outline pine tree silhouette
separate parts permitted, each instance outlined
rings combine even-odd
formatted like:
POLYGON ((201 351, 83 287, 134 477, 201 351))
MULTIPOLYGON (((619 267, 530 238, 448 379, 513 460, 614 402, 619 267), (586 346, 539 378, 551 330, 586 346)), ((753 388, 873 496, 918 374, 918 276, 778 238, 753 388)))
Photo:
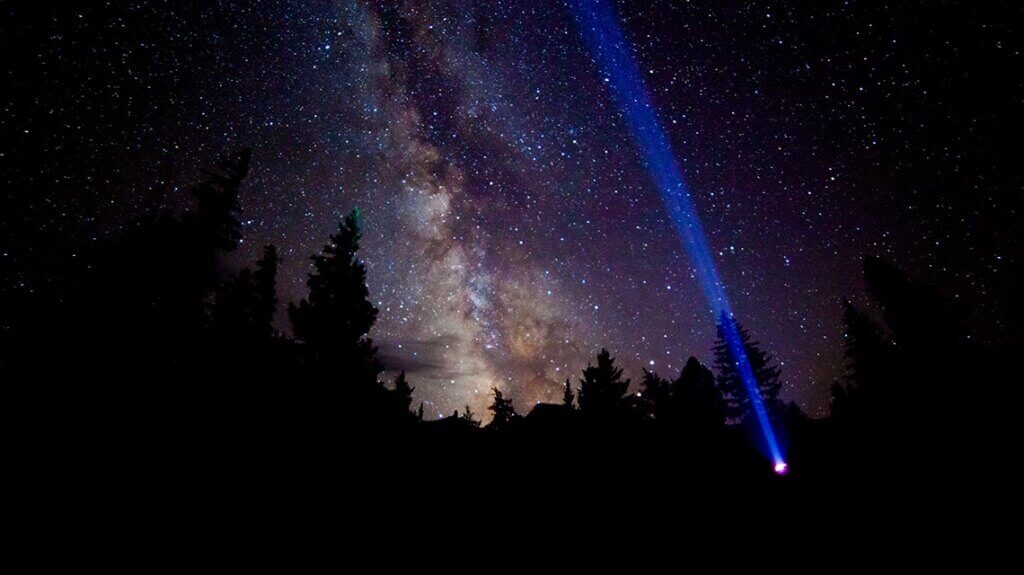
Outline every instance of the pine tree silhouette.
POLYGON ((979 362, 972 361, 980 351, 970 344, 969 333, 964 326, 964 312, 944 298, 934 289, 916 282, 894 265, 877 257, 867 257, 864 263, 865 284, 869 295, 880 310, 884 325, 879 325, 864 312, 845 302, 844 313, 847 374, 833 385, 830 405, 834 421, 855 426, 870 425, 877 434, 905 435, 912 429, 920 430, 943 420, 953 411, 974 412, 963 407, 970 402, 980 403, 975 394, 957 393, 957 389, 975 377, 979 362))
POLYGON ((992 415, 1001 405, 972 390, 971 382, 1005 378, 1009 357, 974 343, 964 323, 965 312, 931 287, 918 283, 897 267, 879 258, 867 257, 864 263, 865 286, 883 321, 877 323, 869 314, 846 302, 844 307, 846 374, 833 384, 830 404, 832 419, 846 459, 853 461, 869 457, 885 461, 890 468, 907 470, 940 462, 944 465, 950 452, 965 458, 973 452, 982 451, 1004 418, 992 415))
POLYGON ((481 423, 476 417, 474 413, 467 403, 464 408, 464 412, 459 418, 464 422, 470 426, 474 428, 480 427, 481 423))
POLYGON ((725 403, 712 372, 695 358, 690 357, 679 376, 671 382, 645 369, 642 382, 641 405, 645 412, 651 415, 662 425, 708 430, 721 426, 725 421, 725 403))
POLYGON ((739 372, 736 362, 726 338, 726 328, 730 327, 737 333, 756 381, 761 400, 770 417, 774 417, 778 415, 781 404, 777 397, 781 388, 780 369, 772 363, 772 357, 760 349, 758 342, 752 342, 748 331, 733 318, 723 312, 720 316, 717 327, 718 337, 713 349, 715 360, 714 366, 718 374, 717 378, 718 386, 724 398, 728 418, 735 423, 746 422, 753 414, 753 403, 739 372))
POLYGON ((393 385, 392 394, 395 399, 395 404, 398 411, 409 413, 412 402, 412 395, 415 389, 407 381, 405 371, 402 371, 396 378, 393 385))
POLYGON ((657 420, 664 422, 670 418, 670 386, 669 382, 655 373, 644 368, 641 383, 640 401, 639 406, 644 413, 653 417, 657 420))
POLYGON ((574 404, 575 396, 573 391, 571 385, 570 379, 567 378, 564 384, 564 387, 562 399, 562 405, 570 410, 575 409, 574 404))
POLYGON ((711 370, 699 362, 696 358, 691 356, 676 380, 671 383, 671 416, 686 426, 708 430, 720 427, 726 422, 726 402, 711 370))
POLYGON ((332 372, 331 377, 343 377, 364 386, 374 386, 382 367, 376 356, 377 351, 367 334, 375 322, 378 311, 369 301, 365 265, 356 257, 361 236, 358 221, 358 211, 353 211, 340 223, 338 231, 320 253, 313 256, 315 270, 308 278, 309 295, 297 305, 290 305, 288 311, 295 336, 307 345, 316 364, 332 372))
POLYGON ((77 339, 76 353, 92 362, 107 364, 111 378, 118 373, 152 373, 160 377, 169 377, 173 371, 186 370, 203 356, 209 297, 220 284, 219 261, 224 252, 237 247, 240 186, 249 170, 250 152, 243 150, 227 154, 191 189, 196 200, 196 207, 179 216, 166 213, 131 226, 125 234, 101 245, 90 255, 78 289, 65 300, 60 321, 73 333, 88 328, 89 332, 71 336, 77 339), (105 342, 118 341, 117 360, 107 357, 116 349, 105 342))
POLYGON ((230 250, 235 248, 241 239, 241 226, 238 217, 241 212, 238 192, 242 182, 248 174, 252 150, 244 149, 225 156, 214 169, 207 171, 207 177, 193 189, 198 205, 192 219, 195 226, 200 233, 202 240, 222 250, 230 250))
POLYGON ((492 429, 502 429, 506 427, 518 417, 511 399, 504 398, 502 393, 498 388, 493 388, 493 392, 494 398, 492 403, 488 408, 493 414, 493 418, 488 427, 492 429))
POLYGON ((892 398, 886 400, 885 396, 898 394, 900 382, 893 378, 897 351, 895 346, 873 320, 846 300, 844 306, 844 340, 847 371, 842 380, 834 383, 831 390, 830 410, 836 421, 850 422, 881 417, 881 413, 869 413, 873 410, 893 406, 892 398))
POLYGON ((267 245, 257 264, 256 272, 246 267, 227 279, 217 291, 211 310, 211 323, 213 328, 221 338, 231 338, 250 345, 261 339, 268 339, 274 335, 273 320, 277 309, 276 280, 278 265, 280 261, 275 246, 267 245))
POLYGON ((274 317, 277 312, 278 305, 277 290, 276 286, 278 269, 281 262, 277 249, 274 245, 266 245, 261 258, 256 262, 256 271, 253 273, 256 297, 253 307, 253 328, 257 336, 264 337, 272 337, 276 331, 273 326, 274 317))
POLYGON ((151 276, 144 279, 152 284, 143 289, 142 293, 151 295, 151 308, 162 313, 163 317, 153 320, 155 325, 162 324, 172 338, 178 339, 197 336, 184 333, 173 334, 174 326, 191 331, 199 329, 205 321, 205 299, 216 289, 220 276, 218 263, 222 253, 236 249, 241 238, 239 216, 241 212, 239 200, 241 185, 250 170, 251 150, 243 149, 223 156, 214 167, 205 172, 205 176, 192 190, 198 206, 177 220, 166 216, 152 231, 142 230, 149 237, 142 244, 157 267, 146 270, 151 276))
POLYGON ((940 354, 954 352, 963 347, 967 340, 968 331, 964 327, 964 310, 952 304, 935 290, 912 279, 902 270, 891 263, 878 257, 866 257, 864 263, 864 278, 868 294, 881 310, 883 319, 891 334, 893 341, 906 352, 926 354, 935 353, 940 354))
POLYGON ((602 349, 597 358, 597 366, 590 365, 584 370, 577 397, 580 412, 585 415, 597 417, 613 417, 622 415, 629 405, 625 398, 630 384, 630 379, 622 379, 622 369, 615 367, 614 360, 606 349, 602 349))

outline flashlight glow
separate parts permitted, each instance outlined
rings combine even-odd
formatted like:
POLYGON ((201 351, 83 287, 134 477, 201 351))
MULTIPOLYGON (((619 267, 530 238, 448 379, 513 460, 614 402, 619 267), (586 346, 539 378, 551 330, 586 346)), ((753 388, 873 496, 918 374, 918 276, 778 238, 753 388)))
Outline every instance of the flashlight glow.
MULTIPOLYGON (((622 114, 627 120, 637 147, 689 256, 709 306, 716 319, 721 315, 733 316, 724 288, 718 276, 710 248, 677 161, 672 152, 667 136, 658 119, 613 8, 608 0, 569 0, 568 4, 594 56, 622 114)), ((776 473, 783 474, 787 469, 770 422, 735 321, 724 321, 722 331, 752 406, 776 473)))

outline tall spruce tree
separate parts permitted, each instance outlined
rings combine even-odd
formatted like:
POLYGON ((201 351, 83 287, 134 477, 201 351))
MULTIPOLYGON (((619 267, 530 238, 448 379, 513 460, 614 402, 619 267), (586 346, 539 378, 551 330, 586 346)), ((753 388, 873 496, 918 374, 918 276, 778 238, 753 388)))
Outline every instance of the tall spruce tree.
POLYGON ((254 275, 255 293, 256 297, 253 307, 253 324, 254 330, 259 336, 268 337, 274 335, 273 321, 278 309, 278 303, 276 284, 278 269, 281 262, 276 246, 272 245, 265 245, 261 258, 257 261, 254 275))
POLYGON ((251 159, 251 150, 243 149, 224 156, 213 169, 207 171, 206 177, 192 190, 197 202, 197 208, 193 215, 193 223, 199 231, 201 240, 223 250, 233 250, 241 238, 241 225, 238 219, 241 210, 239 202, 239 190, 242 182, 248 173, 251 159))
POLYGON ((759 342, 751 341, 750 333, 731 317, 724 312, 720 315, 717 327, 718 337, 713 349, 715 360, 714 367, 718 373, 717 378, 718 386, 725 402, 727 417, 734 423, 747 422, 753 415, 753 403, 741 376, 728 339, 729 332, 737 334, 756 382, 757 388, 764 406, 770 417, 777 416, 781 407, 778 395, 781 388, 780 370, 773 362, 772 356, 760 349, 759 342))
POLYGON ((629 407, 625 397, 630 384, 630 379, 622 379, 622 369, 615 367, 614 360, 606 349, 602 349, 597 358, 597 366, 589 365, 583 372, 577 399, 581 413, 591 416, 604 417, 620 415, 629 407))
POLYGON ((415 388, 410 385, 406 379, 405 371, 401 371, 395 380, 393 387, 390 391, 396 405, 396 411, 401 414, 411 414, 410 410, 412 402, 412 396, 415 388))
POLYGON ((575 396, 573 391, 571 385, 570 379, 567 378, 564 384, 564 387, 562 399, 562 403, 567 409, 571 410, 575 409, 574 404, 575 396))
POLYGON ((376 377, 382 369, 371 339, 366 336, 376 320, 378 311, 369 300, 365 266, 356 256, 361 236, 358 221, 358 211, 354 210, 340 223, 338 232, 330 237, 330 242, 317 254, 312 257, 315 269, 308 279, 309 295, 297 305, 291 304, 288 311, 295 336, 307 345, 316 364, 340 377, 369 385, 377 385, 376 377))

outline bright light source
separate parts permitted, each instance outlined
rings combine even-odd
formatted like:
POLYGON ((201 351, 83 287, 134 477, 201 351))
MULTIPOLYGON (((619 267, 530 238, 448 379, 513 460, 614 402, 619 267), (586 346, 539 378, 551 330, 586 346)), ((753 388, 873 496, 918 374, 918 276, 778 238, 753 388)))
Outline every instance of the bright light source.
POLYGON ((776 474, 781 475, 785 475, 788 471, 788 465, 784 462, 777 462, 774 466, 774 470, 776 474))

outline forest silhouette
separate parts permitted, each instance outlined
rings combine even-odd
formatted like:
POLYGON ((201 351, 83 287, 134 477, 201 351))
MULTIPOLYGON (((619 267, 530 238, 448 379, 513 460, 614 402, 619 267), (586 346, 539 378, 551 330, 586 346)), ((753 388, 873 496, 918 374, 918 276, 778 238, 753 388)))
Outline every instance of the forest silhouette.
MULTIPOLYGON (((192 189, 194 205, 181 213, 159 210, 72 260, 53 267, 30 295, 8 306, 0 365, 25 388, 27 412, 38 418, 36 431, 69 447, 101 446, 111 461, 124 453, 185 450, 197 461, 217 460, 226 452, 321 457, 325 453, 401 453, 407 460, 456 462, 478 456, 488 470, 534 465, 554 469, 600 469, 625 476, 641 468, 651 474, 685 465, 705 476, 773 478, 747 395, 721 328, 737 319, 722 315, 711 366, 690 357, 680 373, 643 372, 636 386, 604 348, 576 379, 566 379, 561 403, 537 404, 524 414, 497 388, 487 414, 475 414, 468 407, 439 420, 426 420, 405 372, 388 382, 370 334, 378 315, 367 287, 367 272, 360 258, 360 217, 357 210, 346 216, 313 259, 306 298, 286 305, 291 336, 275 330, 279 252, 269 244, 252 266, 222 277, 218 261, 241 240, 239 190, 248 172, 251 155, 245 150, 225 155, 192 189)), ((867 311, 844 301, 846 373, 831 386, 830 417, 810 420, 795 404, 781 401, 782 373, 776 361, 741 325, 737 326, 769 416, 778 433, 792 471, 785 480, 809 480, 917 471, 967 465, 968 452, 982 458, 985 435, 1006 405, 996 405, 969 384, 998 380, 1008 363, 1008 351, 978 343, 967 328, 964 309, 881 258, 864 259, 864 282, 873 307, 867 311)))

